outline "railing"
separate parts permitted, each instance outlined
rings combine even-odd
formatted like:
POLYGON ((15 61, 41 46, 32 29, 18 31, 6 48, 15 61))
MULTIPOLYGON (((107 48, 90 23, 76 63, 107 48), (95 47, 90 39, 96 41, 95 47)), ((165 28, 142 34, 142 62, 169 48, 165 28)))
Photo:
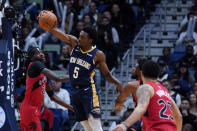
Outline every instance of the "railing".
MULTIPOLYGON (((128 70, 131 64, 131 67, 134 67, 135 59, 135 52, 136 48, 138 49, 142 47, 143 47, 143 57, 150 56, 150 52, 151 42, 150 44, 151 37, 150 35, 154 26, 150 24, 152 23, 151 22, 159 13, 160 19, 162 18, 161 9, 162 8, 164 8, 165 11, 164 16, 166 18, 166 0, 163 2, 165 3, 161 3, 154 13, 147 22, 147 24, 143 26, 139 32, 138 33, 133 40, 132 45, 131 43, 131 48, 127 50, 122 59, 120 66, 120 72, 118 77, 120 81, 124 81, 123 85, 127 82, 129 81, 130 75, 129 70, 128 70), (143 43, 139 45, 136 44, 136 43, 139 39, 142 35, 143 37, 143 43), (146 49, 148 45, 148 53, 146 53, 146 49)), ((114 90, 112 96, 115 96, 115 86, 106 81, 106 85, 105 100, 105 105, 103 105, 107 108, 104 111, 104 116, 106 122, 107 120, 108 105, 109 106, 114 106, 115 102, 114 104, 115 101, 111 101, 113 102, 109 105, 108 99, 109 95, 109 89, 110 89, 114 88, 114 90)), ((115 68, 113 68, 111 72, 112 74, 117 75, 116 73, 117 69, 115 68)), ((159 25, 161 26, 161 19, 159 25)), ((165 21, 164 26, 166 23, 166 19, 165 21)), ((164 30, 166 28, 165 26, 164 30)))

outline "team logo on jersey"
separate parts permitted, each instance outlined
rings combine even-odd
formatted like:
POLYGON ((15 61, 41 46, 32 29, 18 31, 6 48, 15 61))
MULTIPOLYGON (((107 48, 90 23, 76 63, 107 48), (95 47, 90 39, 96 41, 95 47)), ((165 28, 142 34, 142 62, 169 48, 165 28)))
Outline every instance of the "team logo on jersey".
POLYGON ((4 125, 6 120, 6 116, 4 111, 2 107, 0 105, 0 127, 1 129, 4 125))

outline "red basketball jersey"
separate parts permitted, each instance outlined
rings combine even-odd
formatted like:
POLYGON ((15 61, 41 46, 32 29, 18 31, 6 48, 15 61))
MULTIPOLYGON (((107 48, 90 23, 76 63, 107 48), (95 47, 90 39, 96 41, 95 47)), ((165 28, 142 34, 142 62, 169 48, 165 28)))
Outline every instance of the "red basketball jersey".
POLYGON ((154 94, 152 98, 151 98, 148 106, 147 111, 142 118, 143 126, 142 125, 143 131, 177 131, 176 125, 173 120, 173 117, 171 109, 171 103, 170 96, 167 90, 159 83, 148 82, 145 84, 147 84, 151 85, 154 89, 154 94))
POLYGON ((37 107, 37 108, 39 112, 43 101, 43 100, 45 92, 46 83, 47 81, 46 77, 42 74, 38 75, 37 77, 31 78, 29 77, 28 73, 29 67, 30 67, 32 63, 30 63, 28 68, 27 72, 26 87, 25 98, 22 104, 24 106, 32 106, 37 107))

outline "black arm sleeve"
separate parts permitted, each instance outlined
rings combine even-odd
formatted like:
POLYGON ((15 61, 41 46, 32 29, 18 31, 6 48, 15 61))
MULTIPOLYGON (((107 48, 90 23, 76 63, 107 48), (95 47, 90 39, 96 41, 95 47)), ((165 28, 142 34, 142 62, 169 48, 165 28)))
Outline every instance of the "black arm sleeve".
POLYGON ((36 62, 33 62, 29 68, 28 73, 29 77, 32 78, 37 77, 39 74, 40 76, 40 74, 44 68, 46 68, 44 64, 43 63, 39 61, 34 61, 36 62))

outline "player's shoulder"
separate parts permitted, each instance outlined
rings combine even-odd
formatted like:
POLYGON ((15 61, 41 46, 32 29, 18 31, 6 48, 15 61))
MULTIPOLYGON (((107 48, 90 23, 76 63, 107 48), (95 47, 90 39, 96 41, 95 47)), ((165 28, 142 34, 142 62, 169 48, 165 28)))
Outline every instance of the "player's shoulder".
POLYGON ((96 61, 99 60, 97 61, 104 60, 105 59, 105 55, 102 51, 98 49, 96 52, 95 57, 96 61))
POLYGON ((139 87, 140 85, 141 84, 137 81, 131 81, 133 82, 129 82, 125 85, 127 86, 134 87, 139 87))
POLYGON ((104 55, 103 51, 102 51, 97 48, 96 55, 104 55))
POLYGON ((154 88, 149 84, 146 83, 141 85, 140 86, 139 88, 141 89, 142 87, 144 89, 145 88, 149 90, 154 90, 154 88))
POLYGON ((151 98, 154 94, 154 88, 149 84, 144 84, 140 85, 138 89, 140 93, 142 91, 146 91, 150 92, 151 96, 151 98))

